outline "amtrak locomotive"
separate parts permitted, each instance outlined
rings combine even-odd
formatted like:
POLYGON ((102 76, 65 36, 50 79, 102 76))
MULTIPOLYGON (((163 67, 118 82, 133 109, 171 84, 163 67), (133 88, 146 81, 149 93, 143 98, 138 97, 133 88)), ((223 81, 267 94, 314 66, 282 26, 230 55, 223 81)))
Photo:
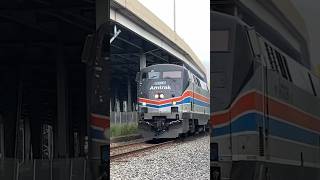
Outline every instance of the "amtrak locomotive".
POLYGON ((138 124, 140 132, 143 137, 152 139, 165 138, 175 138, 188 133, 198 132, 206 130, 210 114, 209 105, 209 92, 206 81, 206 78, 200 76, 194 71, 183 66, 171 64, 157 64, 141 69, 137 76, 138 86, 138 91, 139 115, 140 119, 138 124))
POLYGON ((320 81, 310 70, 299 63, 298 53, 291 52, 290 47, 280 49, 278 44, 273 43, 236 17, 215 12, 211 12, 211 75, 212 79, 211 94, 211 109, 212 113, 211 120, 211 179, 251 180, 269 180, 288 179, 292 180, 313 179, 319 179, 320 155, 320 81))

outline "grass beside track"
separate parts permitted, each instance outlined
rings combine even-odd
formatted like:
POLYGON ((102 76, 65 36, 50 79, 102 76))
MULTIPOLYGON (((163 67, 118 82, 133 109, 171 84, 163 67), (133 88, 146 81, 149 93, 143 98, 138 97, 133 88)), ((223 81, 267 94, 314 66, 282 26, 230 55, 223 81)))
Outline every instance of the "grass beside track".
POLYGON ((126 136, 126 135, 135 134, 138 132, 138 125, 136 124, 130 123, 132 124, 111 124, 111 137, 126 136))

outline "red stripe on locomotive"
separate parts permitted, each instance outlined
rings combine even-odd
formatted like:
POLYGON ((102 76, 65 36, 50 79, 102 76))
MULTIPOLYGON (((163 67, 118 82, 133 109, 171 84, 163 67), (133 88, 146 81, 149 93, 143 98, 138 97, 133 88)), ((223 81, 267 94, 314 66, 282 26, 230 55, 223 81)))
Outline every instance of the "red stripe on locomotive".
POLYGON ((91 114, 91 125, 105 129, 109 128, 110 126, 110 122, 109 117, 101 115, 93 114, 91 114))
MULTIPOLYGON (((271 98, 267 97, 266 96, 265 101, 268 101, 269 113, 272 116, 303 127, 320 132, 320 124, 318 123, 320 120, 319 118, 316 118, 306 113, 289 106, 289 105, 280 102, 271 98)), ((244 95, 237 100, 226 112, 220 113, 213 113, 210 119, 212 126, 223 124, 229 122, 237 116, 247 111, 254 110, 258 111, 263 112, 262 107, 262 100, 263 96, 259 93, 255 92, 251 92, 244 95)))

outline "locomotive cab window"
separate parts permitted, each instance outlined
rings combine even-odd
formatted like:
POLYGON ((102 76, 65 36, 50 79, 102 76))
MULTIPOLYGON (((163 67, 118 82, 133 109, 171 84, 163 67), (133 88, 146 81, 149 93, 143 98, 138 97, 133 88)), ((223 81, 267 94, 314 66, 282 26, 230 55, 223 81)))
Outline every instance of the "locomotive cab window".
POLYGON ((148 73, 148 79, 159 79, 160 75, 160 72, 156 72, 152 71, 148 73))
POLYGON ((163 72, 163 79, 168 78, 181 78, 182 74, 181 71, 165 71, 167 72, 163 72))
POLYGON ((193 76, 195 84, 200 87, 201 87, 199 79, 197 77, 193 76))

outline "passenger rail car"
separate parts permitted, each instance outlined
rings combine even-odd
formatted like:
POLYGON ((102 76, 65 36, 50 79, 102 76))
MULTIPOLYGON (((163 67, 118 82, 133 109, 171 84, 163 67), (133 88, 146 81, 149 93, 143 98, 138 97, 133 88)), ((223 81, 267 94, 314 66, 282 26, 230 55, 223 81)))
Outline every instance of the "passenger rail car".
POLYGON ((137 93, 139 108, 139 130, 143 137, 152 139, 165 138, 175 138, 188 133, 192 133, 200 131, 205 131, 210 117, 209 100, 209 91, 207 86, 206 79, 196 74, 195 71, 189 70, 186 67, 172 64, 157 64, 142 69, 137 75, 138 89, 137 93))
POLYGON ((211 86, 211 174, 212 179, 253 180, 269 180, 288 179, 292 180, 311 179, 319 179, 320 155, 320 81, 309 69, 301 65, 296 57, 291 56, 263 37, 252 28, 237 18, 211 11, 211 76, 213 80, 211 86))

